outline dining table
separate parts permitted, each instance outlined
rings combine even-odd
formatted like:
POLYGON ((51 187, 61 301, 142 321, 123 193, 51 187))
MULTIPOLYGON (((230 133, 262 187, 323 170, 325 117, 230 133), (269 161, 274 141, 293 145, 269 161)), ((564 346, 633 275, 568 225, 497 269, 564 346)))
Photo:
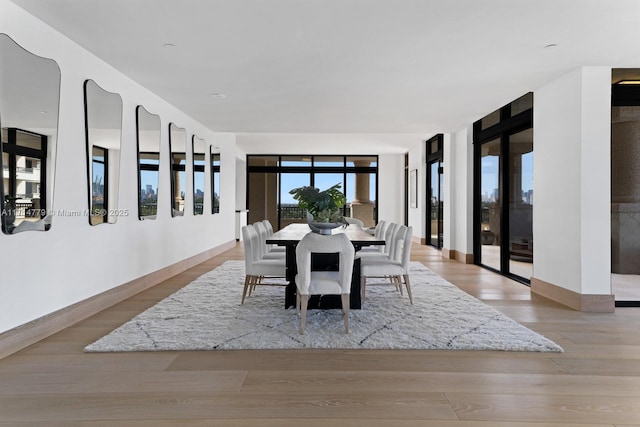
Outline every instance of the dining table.
MULTIPOLYGON (((295 277, 297 273, 296 248, 299 241, 307 234, 311 232, 308 224, 303 223, 290 224, 266 238, 266 244, 286 247, 286 273, 285 277, 288 282, 285 292, 285 308, 296 307, 296 289, 295 277)), ((374 236, 356 224, 351 224, 345 227, 342 226, 331 230, 332 234, 342 233, 346 234, 353 245, 356 252, 354 263, 350 296, 350 309, 361 309, 360 272, 360 260, 356 253, 364 246, 385 245, 385 240, 374 236)), ((326 309, 341 308, 341 300, 339 295, 313 295, 309 301, 308 309, 326 309)), ((312 254, 312 270, 338 270, 338 254, 312 254)))

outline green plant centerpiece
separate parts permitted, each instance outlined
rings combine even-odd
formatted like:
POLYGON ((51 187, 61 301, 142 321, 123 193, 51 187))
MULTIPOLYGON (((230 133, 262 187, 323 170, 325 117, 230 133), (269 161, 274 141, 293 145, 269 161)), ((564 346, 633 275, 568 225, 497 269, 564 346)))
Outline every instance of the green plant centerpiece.
POLYGON ((323 191, 311 186, 305 186, 293 189, 289 192, 298 203, 299 207, 307 211, 309 224, 313 231, 319 229, 321 234, 330 234, 330 229, 338 227, 341 225, 345 226, 349 225, 343 216, 341 208, 346 204, 346 197, 340 189, 341 185, 339 183, 323 191))

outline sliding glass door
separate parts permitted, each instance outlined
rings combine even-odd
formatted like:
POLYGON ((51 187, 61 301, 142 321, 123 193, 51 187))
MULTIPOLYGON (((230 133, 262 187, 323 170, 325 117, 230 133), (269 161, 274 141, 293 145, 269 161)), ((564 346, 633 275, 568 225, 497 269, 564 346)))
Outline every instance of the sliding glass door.
POLYGON ((533 270, 533 138, 533 129, 528 129, 508 136, 509 144, 509 201, 508 205, 509 225, 509 243, 508 272, 528 279, 532 276, 533 270))
POLYGON ((532 125, 533 111, 533 96, 528 94, 489 115, 474 124, 475 165, 475 177, 474 258, 477 264, 487 267, 525 283, 529 283, 533 272, 533 129, 532 125))
POLYGON ((443 135, 439 134, 426 141, 427 163, 426 183, 428 204, 427 209, 427 220, 426 229, 428 234, 427 243, 439 249, 443 248, 443 224, 444 188, 443 163, 443 135))
POLYGON ((481 264, 497 270, 501 270, 501 205, 500 190, 501 142, 499 138, 482 144, 480 164, 481 172, 480 176, 481 202, 480 239, 481 240, 479 260, 481 264))

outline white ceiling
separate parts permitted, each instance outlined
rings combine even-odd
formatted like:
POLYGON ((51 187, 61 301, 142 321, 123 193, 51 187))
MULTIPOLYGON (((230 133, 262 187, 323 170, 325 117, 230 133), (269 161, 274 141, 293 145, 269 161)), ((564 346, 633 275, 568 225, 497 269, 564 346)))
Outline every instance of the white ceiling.
POLYGON ((208 0, 12 0, 14 2, 215 131, 286 133, 432 133, 457 131, 486 114, 580 65, 640 67, 640 0, 208 0), (210 98, 211 93, 224 93, 225 99, 210 98), (170 42, 175 48, 163 47, 170 42))

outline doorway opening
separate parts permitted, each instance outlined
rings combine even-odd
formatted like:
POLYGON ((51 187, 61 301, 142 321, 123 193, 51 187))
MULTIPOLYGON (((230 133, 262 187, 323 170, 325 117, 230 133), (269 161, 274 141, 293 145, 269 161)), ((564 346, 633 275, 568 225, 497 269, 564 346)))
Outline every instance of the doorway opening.
POLYGON ((611 273, 612 292, 615 296, 615 305, 619 307, 640 307, 640 169, 640 81, 640 69, 612 69, 611 139, 611 273))

